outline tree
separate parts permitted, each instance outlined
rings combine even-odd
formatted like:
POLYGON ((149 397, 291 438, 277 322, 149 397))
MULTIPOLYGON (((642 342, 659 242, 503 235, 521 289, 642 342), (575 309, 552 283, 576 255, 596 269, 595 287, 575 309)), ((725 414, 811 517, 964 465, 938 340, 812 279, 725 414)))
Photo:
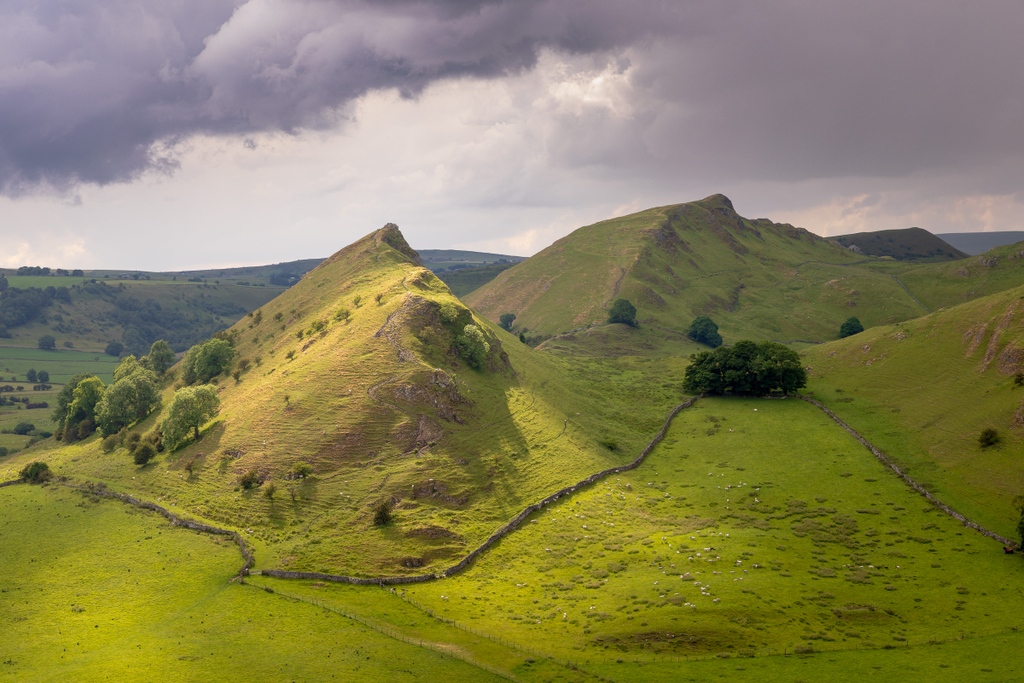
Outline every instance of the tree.
POLYGON ((690 393, 717 395, 764 395, 774 392, 791 393, 806 385, 806 371, 801 367, 799 357, 795 352, 781 344, 770 342, 755 343, 750 341, 740 341, 730 348, 722 347, 694 354, 684 376, 684 389, 690 393))
POLYGON ((715 348, 720 347, 724 341, 718 331, 719 327, 708 316, 699 316, 693 320, 687 332, 687 336, 691 339, 699 343, 715 348))
POLYGON ((636 308, 632 303, 625 299, 618 299, 613 304, 609 310, 608 323, 620 323, 635 327, 637 326, 636 319, 636 308))
POLYGON ((159 380, 154 372, 146 367, 131 354, 122 360, 114 372, 114 383, 107 387, 101 400, 96 409, 95 421, 101 432, 106 435, 114 434, 144 418, 159 406, 161 401, 159 380))
POLYGON ((134 450, 132 454, 133 458, 133 462, 137 465, 143 466, 149 463, 156 454, 156 450, 154 446, 149 443, 141 442, 134 450))
POLYGON ((148 355, 144 357, 145 364, 154 372, 159 376, 163 376, 166 372, 175 362, 175 355, 168 343, 164 340, 157 340, 152 344, 148 355))
MULTIPOLYGON (((93 431, 96 413, 96 408, 103 396, 105 385, 99 378, 93 375, 77 375, 68 383, 74 387, 64 417, 63 423, 55 417, 55 421, 63 425, 64 441, 71 442, 78 438, 83 438, 93 431), (76 382, 76 378, 82 378, 76 382)), ((57 404, 61 403, 60 395, 57 404)))
POLYGON ((49 382, 50 378, 48 372, 44 370, 37 372, 37 381, 40 383, 45 383, 49 382))
POLYGON ((105 348, 105 354, 115 357, 119 357, 124 349, 124 345, 120 342, 116 341, 110 341, 105 348))
POLYGON ((230 342, 223 339, 213 339, 196 345, 187 351, 182 361, 183 371, 183 379, 186 384, 207 383, 211 379, 225 370, 229 365, 234 356, 235 352, 230 342))
POLYGON ((55 338, 51 335, 42 335, 38 340, 37 344, 39 349, 46 350, 53 350, 56 346, 56 342, 55 338))
POLYGON ((35 430, 35 425, 32 423, 26 421, 22 421, 17 423, 13 429, 13 433, 17 435, 27 435, 31 432, 35 430))
POLYGON ((502 313, 499 318, 499 326, 507 331, 511 332, 513 323, 517 317, 515 313, 502 313))
POLYGON ((164 444, 171 450, 175 449, 191 435, 193 440, 198 440, 200 434, 199 427, 219 413, 220 401, 215 389, 210 384, 193 387, 184 387, 176 392, 162 426, 164 444))
POLYGON ((857 317, 849 317, 841 326, 839 332, 839 338, 845 338, 860 333, 865 329, 857 317))
POLYGON ((26 378, 28 382, 32 383, 36 383, 38 375, 35 369, 29 369, 26 373, 26 378))
POLYGON ((383 501, 376 507, 374 517, 374 526, 387 526, 392 520, 391 504, 387 501, 383 501))
POLYGON ((457 337, 456 344, 467 364, 474 369, 482 369, 490 350, 490 346, 479 327, 473 324, 469 324, 464 327, 463 334, 457 337))

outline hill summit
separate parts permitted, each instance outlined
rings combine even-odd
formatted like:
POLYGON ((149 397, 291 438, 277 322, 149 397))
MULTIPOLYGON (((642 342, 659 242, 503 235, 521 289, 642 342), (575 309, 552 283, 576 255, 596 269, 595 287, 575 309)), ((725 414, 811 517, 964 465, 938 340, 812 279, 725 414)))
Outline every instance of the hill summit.
POLYGON ((829 339, 865 295, 868 303, 884 301, 884 309, 870 311, 870 323, 920 316, 922 310, 891 276, 857 267, 865 258, 796 226, 740 217, 727 197, 718 193, 698 201, 655 208, 580 228, 466 297, 467 303, 494 321, 504 312, 516 313, 518 329, 534 335, 550 336, 605 323, 610 303, 623 297, 637 306, 640 325, 683 332, 697 315, 713 316, 726 338, 829 339))

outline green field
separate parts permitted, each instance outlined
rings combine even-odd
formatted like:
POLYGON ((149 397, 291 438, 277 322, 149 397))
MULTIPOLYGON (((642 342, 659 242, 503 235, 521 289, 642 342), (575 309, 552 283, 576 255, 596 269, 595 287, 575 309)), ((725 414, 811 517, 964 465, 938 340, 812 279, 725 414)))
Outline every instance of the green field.
POLYGON ((25 377, 25 373, 30 369, 49 372, 50 384, 64 384, 74 375, 84 373, 96 375, 106 383, 112 381, 113 370, 117 367, 119 359, 102 353, 62 349, 52 350, 43 350, 32 348, 0 347, 0 382, 19 382, 25 385, 26 391, 30 391, 30 386, 25 377))
MULTIPOLYGON (((999 633, 1024 625, 1024 598, 1016 587, 1024 576, 1021 557, 1003 555, 1001 546, 945 517, 886 470, 873 456, 814 408, 800 401, 704 400, 678 417, 665 441, 639 470, 612 478, 550 508, 459 577, 406 589, 411 600, 464 625, 558 657, 586 662, 611 675, 619 661, 649 663, 654 673, 658 662, 724 654, 756 657, 743 665, 755 676, 763 657, 796 650, 875 650, 875 662, 884 667, 889 650, 999 633)), ((940 650, 921 647, 916 656, 934 668, 944 663, 940 650)), ((1004 673, 1020 666, 1008 651, 994 666, 1004 673)), ((629 669, 631 677, 649 669, 629 669)))
POLYGON ((4 577, 0 594, 0 681, 218 680, 303 681, 354 680, 499 680, 497 676, 438 650, 403 642, 331 611, 228 581, 241 562, 232 543, 173 528, 159 517, 57 487, 16 486, 0 490, 0 572, 4 577))

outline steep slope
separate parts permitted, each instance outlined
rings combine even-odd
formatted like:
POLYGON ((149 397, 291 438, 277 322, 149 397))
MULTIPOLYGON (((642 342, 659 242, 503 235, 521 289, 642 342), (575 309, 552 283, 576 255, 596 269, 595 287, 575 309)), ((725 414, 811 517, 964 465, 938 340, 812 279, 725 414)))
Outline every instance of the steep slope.
POLYGON ((916 227, 911 228, 857 233, 828 238, 857 253, 861 253, 873 256, 888 257, 902 261, 946 261, 966 258, 968 254, 961 251, 926 230, 916 227))
POLYGON ((1024 390, 1015 384, 1014 374, 1024 371, 1024 287, 1018 287, 898 325, 876 327, 848 338, 805 350, 804 359, 810 370, 809 389, 839 415, 898 461, 914 478, 930 487, 938 497, 969 517, 1009 537, 1016 537, 1015 526, 1019 516, 1012 507, 1013 498, 1024 493, 1024 390), (986 428, 996 428, 1003 438, 998 445, 986 448, 979 445, 979 434, 986 428))
MULTIPOLYGON (((530 503, 591 472, 629 459, 660 425, 669 407, 679 401, 679 382, 644 382, 657 369, 625 361, 617 367, 550 357, 522 345, 512 336, 476 319, 419 260, 396 227, 389 225, 335 254, 283 294, 229 330, 238 354, 238 381, 222 374, 218 386, 223 411, 197 444, 160 456, 154 465, 137 468, 122 448, 104 455, 96 437, 61 449, 45 443, 0 463, 0 475, 12 475, 25 461, 44 456, 61 475, 92 478, 220 524, 246 530, 256 542, 259 566, 374 575, 412 573, 447 566, 530 503), (477 369, 468 365, 465 349, 456 342, 466 325, 478 323, 490 348, 477 369), (394 523, 375 527, 375 510, 383 503, 393 506, 394 523), (250 492, 238 487, 241 476, 251 472, 267 483, 250 492), (311 463, 316 475, 306 479, 290 478, 297 462, 311 463), (265 495, 271 481, 277 489, 272 499, 265 495)), ((134 431, 150 432, 162 417, 154 414, 134 431)), ((173 388, 167 387, 163 403, 169 404, 173 388)))
POLYGON ((925 311, 889 274, 865 267, 872 261, 801 229, 760 219, 752 221, 738 216, 727 197, 715 195, 700 201, 657 208, 581 228, 467 296, 466 302, 493 322, 504 312, 517 313, 516 328, 533 335, 553 335, 605 322, 611 301, 626 297, 636 305, 640 324, 684 331, 696 315, 710 315, 719 325, 727 342, 741 337, 822 340, 834 338, 840 324, 851 315, 859 315, 866 326, 915 317, 925 311))

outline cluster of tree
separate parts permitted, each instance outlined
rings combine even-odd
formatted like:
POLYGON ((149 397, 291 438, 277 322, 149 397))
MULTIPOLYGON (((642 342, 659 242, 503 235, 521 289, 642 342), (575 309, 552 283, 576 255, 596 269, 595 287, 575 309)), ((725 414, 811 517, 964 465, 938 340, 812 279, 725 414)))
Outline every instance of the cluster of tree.
POLYGON ((279 272, 273 273, 269 276, 269 282, 273 285, 289 287, 297 282, 301 279, 301 275, 290 272, 279 272))
POLYGON ((513 331, 512 330, 512 326, 516 318, 517 317, 515 313, 502 313, 499 318, 499 326, 509 332, 513 331))
POLYGON ((22 276, 47 276, 51 274, 51 270, 49 267, 29 266, 22 266, 17 269, 17 275, 22 276))
POLYGON ((693 320, 687 332, 687 336, 691 339, 699 343, 715 348, 720 347, 723 343, 723 339, 719 333, 719 328, 708 316, 699 316, 693 320))
POLYGON ((24 289, 10 287, 6 287, 0 290, 0 326, 11 328, 31 322, 46 308, 55 300, 71 302, 70 291, 65 287, 51 287, 43 289, 33 287, 24 289))
POLYGON ((186 353, 182 361, 182 379, 187 385, 198 384, 204 384, 227 369, 236 352, 228 339, 215 338, 191 347, 186 353))
POLYGON ((859 333, 863 331, 864 327, 857 317, 849 317, 841 326, 839 332, 839 338, 845 338, 859 333))
POLYGON ((609 311, 608 322, 613 324, 620 323, 635 327, 639 326, 636 320, 636 316, 637 310, 633 304, 626 299, 617 299, 612 305, 609 311))
POLYGON ((35 369, 29 369, 26 373, 26 378, 29 383, 44 383, 49 382, 50 377, 48 371, 42 370, 37 372, 35 369))
POLYGON ((687 392, 714 395, 766 395, 774 392, 791 393, 806 385, 807 376, 796 353, 784 345, 774 342, 739 341, 733 347, 719 347, 712 351, 704 351, 691 356, 691 363, 685 372, 684 387, 687 392))
POLYGON ((104 435, 113 434, 141 420, 160 406, 160 379, 173 362, 174 355, 167 343, 161 339, 152 345, 150 354, 139 359, 131 355, 124 357, 114 372, 114 381, 107 387, 96 375, 82 374, 73 376, 57 396, 57 404, 52 417, 58 428, 57 437, 69 443, 87 437, 98 429, 104 435))
POLYGON ((51 335, 42 335, 37 341, 37 345, 39 349, 44 350, 54 350, 56 347, 56 339, 51 335))

